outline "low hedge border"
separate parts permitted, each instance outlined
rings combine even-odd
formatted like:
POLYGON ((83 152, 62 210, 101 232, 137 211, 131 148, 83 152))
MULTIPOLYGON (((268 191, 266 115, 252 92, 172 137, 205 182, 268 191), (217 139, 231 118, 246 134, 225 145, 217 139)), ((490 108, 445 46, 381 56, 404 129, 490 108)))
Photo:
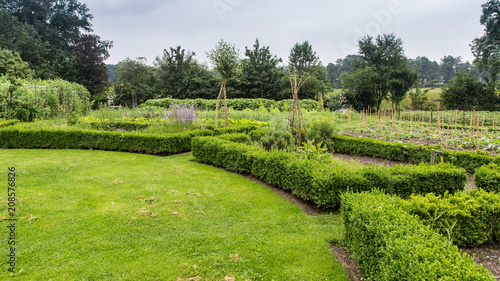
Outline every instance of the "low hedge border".
POLYGON ((476 190, 469 192, 458 192, 453 195, 447 194, 441 196, 437 196, 433 194, 421 195, 413 195, 410 199, 402 201, 402 207, 411 214, 418 216, 423 223, 429 226, 450 239, 459 246, 478 246, 487 242, 500 241, 500 194, 488 192, 483 190, 476 190))
POLYGON ((400 198, 388 196, 379 192, 371 192, 369 193, 346 193, 342 195, 341 213, 345 229, 345 240, 348 248, 361 269, 370 280, 477 280, 486 280, 493 281, 496 279, 482 266, 478 266, 472 258, 463 253, 445 237, 433 231, 418 219, 402 209, 399 205, 400 198))
POLYGON ((0 120, 0 128, 2 128, 12 126, 20 122, 19 120, 15 119, 11 120, 0 120))
POLYGON ((396 194, 407 199, 412 194, 425 194, 431 192, 438 194, 449 192, 453 193, 464 189, 467 179, 465 171, 449 164, 411 166, 377 167, 362 167, 356 170, 345 167, 341 164, 302 159, 299 155, 282 151, 275 151, 267 152, 262 149, 244 144, 240 144, 214 137, 197 137, 192 140, 193 155, 201 162, 211 164, 231 170, 254 175, 271 185, 284 189, 291 190, 293 194, 312 202, 323 208, 340 207, 340 194, 348 190, 357 191, 371 190, 373 188, 379 188, 391 194, 396 194))
POLYGON ((92 130, 87 130, 74 128, 56 129, 26 129, 18 126, 0 129, 0 147, 5 148, 16 148, 35 149, 39 148, 62 149, 93 149, 132 152, 151 154, 168 155, 191 151, 191 139, 196 136, 206 136, 248 132, 256 128, 253 126, 243 126, 229 127, 212 130, 196 130, 184 133, 162 135, 137 133, 133 132, 116 132, 92 130))
MULTIPOLYGON (((332 138, 333 143, 332 147, 337 153, 351 154, 359 156, 368 156, 390 160, 411 163, 411 164, 430 163, 431 149, 439 149, 439 145, 432 145, 426 146, 403 143, 393 143, 385 141, 359 137, 354 137, 338 135, 334 135, 332 138)), ((450 163, 458 167, 466 169, 467 172, 472 173, 482 166, 493 162, 500 163, 500 157, 492 157, 489 153, 482 151, 473 152, 465 151, 457 151, 443 150, 444 157, 443 158, 445 162, 450 163)))
POLYGON ((492 163, 487 165, 483 166, 476 170, 474 177, 474 182, 477 188, 483 189, 487 191, 500 193, 500 167, 497 163, 492 163))

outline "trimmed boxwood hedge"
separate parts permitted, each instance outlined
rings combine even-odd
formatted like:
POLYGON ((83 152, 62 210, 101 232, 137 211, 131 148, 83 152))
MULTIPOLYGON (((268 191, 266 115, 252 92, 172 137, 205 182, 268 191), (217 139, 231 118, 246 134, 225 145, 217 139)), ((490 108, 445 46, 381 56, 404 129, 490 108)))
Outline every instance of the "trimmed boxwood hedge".
POLYGON ((474 175, 474 182, 477 188, 483 189, 487 191, 500 193, 500 166, 495 163, 491 163, 491 164, 480 167, 482 168, 477 169, 474 175))
POLYGON ((424 223, 449 238, 459 246, 478 246, 486 242, 499 241, 500 237, 500 194, 477 190, 469 192, 460 192, 453 195, 447 194, 441 196, 437 196, 433 194, 421 195, 416 195, 407 200, 402 201, 402 205, 410 214, 418 216, 424 223))
MULTIPOLYGON (((258 99, 240 98, 235 99, 227 99, 227 106, 236 110, 257 110, 262 106, 269 110, 276 108, 283 112, 290 107, 291 100, 285 100, 277 101, 266 99, 256 98, 258 99)), ((159 107, 167 109, 173 104, 184 104, 193 105, 196 109, 212 111, 216 110, 216 100, 200 99, 180 99, 164 98, 162 99, 151 99, 140 105, 140 107, 149 107, 147 106, 159 107)), ((317 100, 307 99, 300 100, 301 108, 310 111, 317 109, 318 104, 317 100)))
POLYGON ((12 126, 20 122, 18 121, 20 120, 14 119, 12 120, 8 120, 0 119, 0 128, 2 128, 12 126))
MULTIPOLYGON (((439 145, 430 145, 426 146, 403 143, 393 143, 385 141, 359 137, 354 137, 338 135, 334 135, 332 138, 333 143, 332 147, 336 152, 361 156, 368 156, 390 160, 405 162, 413 164, 426 163, 430 163, 431 149, 439 149, 439 145)), ((459 151, 443 150, 444 157, 444 162, 451 163, 456 166, 465 169, 470 173, 474 173, 476 169, 482 166, 493 162, 500 163, 500 156, 492 157, 489 153, 482 151, 471 152, 467 151, 459 151)))
POLYGON ((270 184, 283 189, 291 190, 293 194, 310 201, 324 208, 336 207, 340 206, 340 194, 348 190, 357 191, 370 190, 374 188, 379 188, 391 194, 397 194, 407 199, 412 194, 425 194, 429 192, 440 194, 447 192, 453 193, 464 189, 467 179, 465 171, 450 164, 441 164, 433 166, 425 165, 394 166, 389 168, 372 166, 359 168, 354 170, 336 162, 323 162, 302 159, 299 155, 282 151, 275 151, 267 152, 259 148, 213 137, 198 137, 192 139, 192 147, 193 155, 201 162, 212 164, 234 171, 252 174, 270 184))
POLYGON ((183 133, 162 135, 137 133, 133 132, 116 132, 78 129, 74 128, 54 129, 28 129, 21 126, 14 126, 0 129, 0 147, 5 148, 22 148, 31 149, 40 148, 63 149, 92 149, 133 152, 151 154, 169 155, 179 153, 191 151, 191 139, 196 136, 204 136, 219 135, 223 134, 248 132, 256 128, 253 126, 241 126, 229 127, 213 130, 196 130, 183 133))
POLYGON ((346 193, 342 195, 341 213, 345 229, 345 241, 349 250, 361 269, 370 280, 468 280, 472 281, 483 280, 496 280, 483 266, 478 266, 472 258, 463 253, 445 237, 431 230, 428 226, 424 226, 421 221, 401 208, 399 198, 388 196, 379 192, 371 192, 369 193, 346 193))

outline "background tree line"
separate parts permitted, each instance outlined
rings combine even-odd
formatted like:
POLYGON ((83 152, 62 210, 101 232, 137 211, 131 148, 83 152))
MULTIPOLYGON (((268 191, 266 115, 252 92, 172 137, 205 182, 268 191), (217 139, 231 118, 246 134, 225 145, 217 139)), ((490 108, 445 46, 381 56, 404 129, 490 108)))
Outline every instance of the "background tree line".
POLYGON ((481 103, 496 107, 499 103, 496 92, 500 67, 500 5, 498 0, 489 0, 484 4, 480 24, 485 26, 485 35, 474 40, 471 45, 475 60, 471 63, 462 61, 461 57, 445 56, 438 62, 429 60, 426 56, 410 59, 405 56, 402 40, 393 34, 383 34, 373 38, 368 36, 358 41, 359 52, 324 66, 308 41, 297 43, 291 48, 287 65, 257 39, 252 47, 246 47, 242 55, 238 52, 235 73, 223 80, 217 70, 199 62, 195 54, 178 46, 169 48, 156 58, 152 67, 144 58, 128 58, 115 65, 104 65, 113 44, 92 33, 92 16, 87 7, 76 0, 0 0, 0 75, 41 78, 59 78, 84 85, 90 91, 93 100, 108 101, 108 85, 113 84, 115 103, 136 106, 147 99, 167 97, 178 98, 198 98, 215 99, 222 79, 229 98, 263 98, 277 100, 288 99, 292 97, 286 70, 291 67, 300 73, 308 73, 310 77, 299 93, 300 98, 316 98, 335 89, 342 88, 342 95, 326 102, 332 109, 339 106, 349 106, 356 109, 369 108, 379 108, 383 100, 390 100, 396 109, 412 87, 418 88, 411 95, 412 100, 425 104, 424 91, 417 90, 425 86, 445 86, 442 97, 448 108, 480 107, 481 103))

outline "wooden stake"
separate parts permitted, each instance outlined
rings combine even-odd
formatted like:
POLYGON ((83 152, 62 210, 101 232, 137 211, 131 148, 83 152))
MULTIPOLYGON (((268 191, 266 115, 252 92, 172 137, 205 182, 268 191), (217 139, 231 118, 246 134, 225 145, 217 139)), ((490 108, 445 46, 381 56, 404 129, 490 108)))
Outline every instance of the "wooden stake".
POLYGON ((485 119, 485 115, 483 112, 483 119, 481 127, 481 131, 480 136, 477 141, 477 150, 481 149, 480 148, 480 142, 482 138, 484 125, 485 119))

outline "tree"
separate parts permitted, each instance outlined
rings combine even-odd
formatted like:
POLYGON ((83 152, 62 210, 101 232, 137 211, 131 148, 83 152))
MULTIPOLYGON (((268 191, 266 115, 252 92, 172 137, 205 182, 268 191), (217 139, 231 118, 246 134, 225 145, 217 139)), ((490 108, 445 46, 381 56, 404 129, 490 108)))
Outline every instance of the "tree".
POLYGON ((461 109, 474 108, 478 109, 482 104, 494 104, 497 102, 493 90, 488 85, 478 81, 473 73, 468 73, 464 71, 458 71, 455 78, 451 80, 447 86, 443 90, 441 97, 443 100, 445 106, 449 109, 461 109))
POLYGON ((448 55, 441 59, 441 67, 442 79, 444 83, 448 83, 451 79, 455 78, 456 73, 462 63, 462 59, 459 55, 459 57, 455 57, 448 55))
POLYGON ((140 57, 133 60, 134 59, 127 58, 119 63, 118 74, 118 81, 115 85, 116 99, 120 104, 124 104, 132 107, 136 107, 148 98, 150 98, 154 83, 154 75, 152 67, 148 66, 144 57, 140 57))
POLYGON ((240 90, 244 93, 246 98, 254 98, 277 99, 282 86, 280 80, 284 77, 283 72, 279 69, 278 64, 282 62, 282 59, 271 53, 268 46, 260 46, 259 40, 257 38, 252 50, 245 46, 245 54, 246 58, 243 61, 240 90))
POLYGON ((163 96, 170 96, 174 98, 182 98, 186 96, 187 89, 190 83, 190 70, 195 62, 194 57, 196 53, 187 51, 178 46, 176 48, 170 47, 169 50, 164 49, 162 58, 156 57, 155 65, 158 67, 158 83, 157 87, 161 92, 163 96))
POLYGON ((363 68, 359 68, 353 72, 346 72, 341 75, 343 90, 348 104, 358 111, 376 106, 378 101, 376 98, 380 91, 377 87, 381 85, 380 80, 382 79, 375 67, 368 66, 363 68))
POLYGON ((342 87, 341 78, 342 73, 349 72, 353 71, 353 64, 360 59, 359 55, 347 55, 344 59, 340 59, 336 60, 335 64, 331 63, 327 64, 328 81, 332 84, 334 88, 340 88, 342 87))
POLYGON ((14 76, 20 78, 27 78, 32 76, 28 64, 22 60, 18 53, 8 50, 0 49, 0 76, 10 74, 8 75, 14 76))
POLYGON ((87 32, 92 32, 91 21, 93 17, 90 13, 86 5, 74 0, 0 0, 0 8, 11 11, 18 19, 21 22, 27 23, 35 28, 40 36, 49 42, 52 50, 59 50, 65 48, 67 44, 81 35, 82 31, 87 32))
POLYGON ((218 43, 215 48, 207 52, 207 56, 215 67, 217 73, 221 76, 222 80, 221 86, 217 100, 216 111, 215 123, 215 127, 219 126, 218 125, 218 115, 220 107, 220 100, 224 98, 224 106, 223 110, 225 114, 226 126, 229 126, 229 121, 226 97, 226 83, 228 79, 236 75, 239 71, 240 63, 239 52, 234 45, 228 43, 221 39, 218 43))
POLYGON ((301 98, 315 98, 318 93, 324 92, 332 86, 328 84, 328 74, 325 67, 322 66, 319 58, 307 40, 302 43, 296 43, 291 50, 289 57, 289 65, 298 76, 302 76, 307 73, 310 77, 300 88, 301 94, 301 98))
POLYGON ((57 77, 72 81, 93 81, 86 84, 94 96, 103 90, 102 84, 106 82, 107 78, 103 81, 98 81, 100 77, 104 78, 102 58, 107 56, 107 51, 113 44, 108 41, 101 41, 97 35, 90 34, 92 30, 91 21, 93 17, 86 6, 76 0, 0 0, 0 19, 7 25, 0 29, 0 43, 4 47, 19 52, 22 58, 29 63, 37 78, 53 78, 57 77), (89 61, 94 61, 95 65, 90 65, 89 61))
POLYGON ((483 13, 480 19, 480 24, 485 26, 485 34, 479 38, 475 38, 471 45, 473 53, 475 57, 474 63, 478 66, 479 71, 485 71, 489 73, 487 81, 490 86, 494 86, 498 78, 498 74, 500 71, 500 1, 496 0, 490 0, 482 5, 482 11, 483 13))
POLYGON ((45 59, 49 53, 48 46, 49 46, 48 42, 42 40, 34 27, 26 23, 21 22, 11 13, 13 12, 4 9, 0 9, 0 48, 11 50, 18 53, 24 61, 28 63, 30 68, 35 72, 35 76, 39 76, 36 74, 46 72, 47 65, 45 59))
POLYGON ((421 82, 425 84, 426 83, 432 80, 436 80, 437 79, 441 80, 440 68, 439 64, 435 61, 430 61, 427 57, 423 56, 423 57, 420 56, 415 59, 410 59, 409 64, 409 65, 415 69, 420 76, 421 82))
POLYGON ((384 34, 379 36, 375 39, 370 36, 366 36, 358 41, 360 60, 356 62, 353 66, 355 70, 354 76, 348 75, 343 76, 347 81, 342 83, 350 90, 351 96, 351 100, 357 100, 363 104, 370 104, 374 100, 378 111, 381 103, 386 97, 391 89, 391 82, 398 78, 392 75, 401 69, 407 67, 408 59, 404 56, 403 44, 402 40, 393 34, 384 34), (364 103, 359 99, 368 99, 367 94, 372 96, 364 103), (366 87, 368 80, 371 84, 371 90, 366 87), (353 99, 352 95, 357 93, 359 97, 353 99), (356 77, 363 80, 352 80, 356 77), (356 86, 357 82, 361 85, 356 86))
POLYGON ((400 110, 399 104, 402 102, 408 92, 411 88, 415 82, 417 78, 417 74, 415 70, 408 66, 407 67, 403 67, 396 69, 391 72, 389 84, 390 90, 390 99, 393 105, 393 109, 400 110))
POLYGON ((67 60, 66 69, 62 70, 61 71, 68 81, 78 83, 86 87, 94 100, 99 100, 95 97, 99 94, 104 93, 105 89, 108 85, 108 80, 109 78, 106 66, 104 62, 110 56, 108 51, 112 46, 112 42, 100 40, 99 36, 95 35, 86 34, 76 38, 69 47, 69 54, 70 60, 67 60))
POLYGON ((313 51, 312 47, 307 40, 302 43, 296 43, 291 50, 289 57, 289 64, 301 75, 304 73, 311 71, 311 67, 320 65, 319 57, 317 56, 315 51, 313 51))

